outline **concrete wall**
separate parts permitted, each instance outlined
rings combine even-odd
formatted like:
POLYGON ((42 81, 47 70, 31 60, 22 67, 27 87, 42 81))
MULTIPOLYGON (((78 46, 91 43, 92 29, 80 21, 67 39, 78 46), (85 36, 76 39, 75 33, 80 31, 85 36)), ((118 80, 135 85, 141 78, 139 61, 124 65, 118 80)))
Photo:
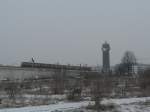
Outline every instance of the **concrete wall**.
MULTIPOLYGON (((46 77, 51 77, 54 73, 55 75, 56 70, 52 69, 35 68, 26 68, 7 66, 9 67, 5 66, 1 66, 0 69, 0 80, 11 79, 11 80, 18 79, 20 80, 25 79, 31 78, 46 77)), ((80 71, 74 71, 76 70, 70 71, 72 70, 67 70, 65 73, 68 75, 74 75, 72 76, 79 75, 80 73, 80 71)), ((59 70, 60 74, 62 71, 59 70)))
POLYGON ((29 68, 12 67, 0 67, 0 80, 3 80, 8 78, 9 79, 13 79, 11 80, 16 79, 26 79, 34 77, 39 77, 43 76, 42 77, 50 76, 54 73, 53 72, 52 70, 44 69, 29 68))

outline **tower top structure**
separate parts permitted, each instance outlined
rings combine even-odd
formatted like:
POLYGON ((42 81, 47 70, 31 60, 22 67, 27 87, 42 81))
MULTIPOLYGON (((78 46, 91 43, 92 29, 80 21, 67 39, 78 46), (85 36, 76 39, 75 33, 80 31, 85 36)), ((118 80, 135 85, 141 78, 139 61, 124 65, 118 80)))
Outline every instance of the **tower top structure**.
POLYGON ((107 42, 106 40, 105 42, 102 46, 102 50, 103 52, 106 51, 110 51, 110 46, 107 42))

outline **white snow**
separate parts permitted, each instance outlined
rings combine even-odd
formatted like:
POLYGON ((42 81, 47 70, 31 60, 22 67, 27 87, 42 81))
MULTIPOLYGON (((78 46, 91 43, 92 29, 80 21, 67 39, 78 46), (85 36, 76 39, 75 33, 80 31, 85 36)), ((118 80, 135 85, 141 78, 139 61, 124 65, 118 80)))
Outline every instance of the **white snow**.
POLYGON ((56 110, 64 110, 73 109, 80 108, 80 107, 88 105, 88 102, 80 102, 76 103, 62 103, 45 106, 42 106, 28 107, 23 108, 5 109, 0 110, 0 112, 50 112, 56 110))
POLYGON ((49 96, 43 95, 23 95, 26 99, 37 98, 42 98, 40 99, 48 98, 52 100, 65 100, 66 99, 66 95, 47 95, 49 96))
POLYGON ((140 98, 129 98, 115 99, 105 99, 101 102, 104 104, 112 103, 115 104, 119 105, 124 104, 129 104, 139 102, 147 102, 145 101, 150 100, 150 97, 144 97, 140 98))
POLYGON ((144 97, 142 98, 133 98, 119 99, 106 99, 101 103, 106 104, 110 104, 108 103, 112 104, 110 103, 118 105, 118 109, 117 107, 118 112, 150 112, 150 97, 144 97), (141 104, 145 102, 149 102, 149 105, 147 105, 141 104))
MULTIPOLYGON (((116 105, 117 105, 116 108, 117 112, 150 112, 150 105, 147 105, 141 104, 147 101, 150 101, 150 97, 145 97, 143 98, 134 98, 118 99, 104 99, 102 103, 107 105, 108 104, 112 104, 112 103, 116 105)), ((91 102, 85 101, 81 101, 83 102, 77 102, 75 103, 71 102, 65 103, 67 102, 61 102, 57 104, 53 104, 45 106, 26 107, 22 108, 17 108, 5 109, 1 109, 0 112, 52 112, 56 110, 59 110, 65 112, 68 110, 73 109, 78 109, 82 107, 86 106, 91 102)))

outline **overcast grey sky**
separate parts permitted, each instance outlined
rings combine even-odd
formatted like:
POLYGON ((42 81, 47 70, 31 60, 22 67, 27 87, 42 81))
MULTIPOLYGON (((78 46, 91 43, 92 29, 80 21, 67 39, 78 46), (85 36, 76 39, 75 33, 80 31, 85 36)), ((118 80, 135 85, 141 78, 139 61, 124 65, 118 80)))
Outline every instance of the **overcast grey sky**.
POLYGON ((126 50, 130 50, 134 52, 138 59, 144 63, 150 63, 150 0, 0 0, 0 64, 16 64, 22 61, 29 61, 31 57, 35 57, 35 61, 42 62, 50 63, 54 63, 58 62, 64 64, 81 64, 97 65, 102 63, 101 59, 102 57, 101 48, 101 44, 106 40, 110 43, 111 47, 111 65, 113 65, 120 62, 121 57, 126 50))

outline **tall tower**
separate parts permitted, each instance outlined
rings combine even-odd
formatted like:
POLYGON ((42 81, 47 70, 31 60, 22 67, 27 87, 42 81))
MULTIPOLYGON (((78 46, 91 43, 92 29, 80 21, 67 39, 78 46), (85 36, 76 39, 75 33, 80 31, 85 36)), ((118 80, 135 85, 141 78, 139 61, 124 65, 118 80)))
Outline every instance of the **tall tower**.
POLYGON ((110 70, 110 54, 109 53, 110 49, 110 45, 106 42, 102 45, 103 59, 103 71, 105 72, 109 72, 110 70))

